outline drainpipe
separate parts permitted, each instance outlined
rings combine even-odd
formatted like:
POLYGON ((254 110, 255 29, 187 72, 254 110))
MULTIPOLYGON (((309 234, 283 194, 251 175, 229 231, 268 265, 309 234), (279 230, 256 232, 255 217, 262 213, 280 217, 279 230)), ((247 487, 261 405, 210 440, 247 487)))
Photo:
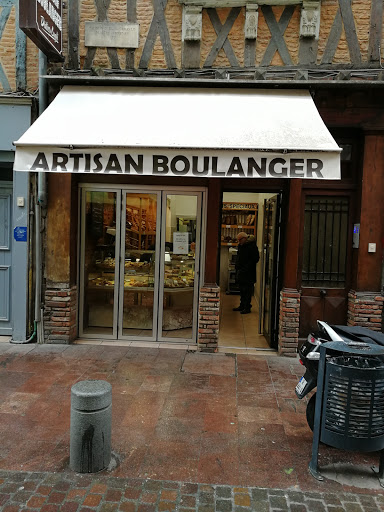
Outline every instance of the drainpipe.
MULTIPOLYGON (((35 321, 37 325, 37 343, 44 343, 44 331, 42 323, 41 295, 42 285, 42 253, 41 234, 42 230, 41 219, 42 209, 46 208, 47 200, 47 184, 45 172, 37 172, 37 178, 38 182, 37 187, 37 195, 35 221, 35 234, 36 238, 35 243, 35 255, 36 253, 35 262, 35 321)), ((39 51, 39 116, 43 113, 47 106, 47 84, 43 77, 47 72, 47 56, 41 51, 39 51)))
MULTIPOLYGON (((30 337, 24 341, 18 342, 11 339, 11 343, 25 344, 36 340, 39 344, 44 342, 44 330, 42 324, 41 294, 42 282, 42 269, 41 224, 41 209, 46 207, 47 186, 46 181, 46 177, 44 172, 37 172, 37 185, 35 211, 35 301, 34 324, 34 330, 30 337)), ((47 59, 44 53, 39 50, 39 114, 40 116, 47 106, 47 86, 45 80, 41 77, 47 73, 47 59)))

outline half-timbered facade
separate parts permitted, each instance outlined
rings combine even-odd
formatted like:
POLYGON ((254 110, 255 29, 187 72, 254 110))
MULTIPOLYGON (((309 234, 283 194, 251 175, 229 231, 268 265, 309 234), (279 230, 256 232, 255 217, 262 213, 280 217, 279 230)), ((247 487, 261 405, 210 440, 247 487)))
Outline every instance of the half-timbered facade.
MULTIPOLYGON (((65 88, 100 98, 91 91, 118 88, 125 94, 150 87, 177 91, 186 90, 244 91, 256 95, 275 90, 287 95, 309 92, 320 115, 340 149, 341 179, 329 180, 313 176, 256 173, 253 178, 235 171, 225 176, 183 175, 188 156, 174 164, 174 175, 142 173, 137 154, 125 158, 133 172, 119 171, 121 160, 110 156, 107 173, 99 173, 97 154, 79 171, 80 158, 63 152, 55 157, 53 169, 44 159, 44 149, 51 139, 42 133, 36 143, 42 148, 29 170, 47 173, 47 205, 43 236, 44 243, 42 304, 45 342, 71 342, 79 336, 170 342, 176 329, 183 331, 173 339, 213 352, 217 347, 220 319, 220 300, 225 292, 220 284, 224 193, 267 195, 269 199, 260 202, 258 222, 262 227, 257 243, 263 255, 259 270, 256 295, 264 325, 259 324, 271 346, 286 355, 296 354, 297 346, 319 319, 337 323, 355 324, 382 329, 384 216, 380 213, 384 197, 384 115, 382 55, 384 21, 382 0, 264 0, 259 2, 236 0, 71 0, 65 3, 63 14, 64 63, 50 61, 45 79, 52 105, 65 104, 65 88), (76 165, 71 174, 65 166, 70 156, 76 165)), ((0 0, 0 87, 4 94, 21 90, 32 93, 37 86, 36 49, 17 35, 15 2, 0 0)), ((169 149, 182 126, 191 125, 197 133, 215 115, 221 126, 235 117, 236 103, 228 102, 219 113, 208 105, 196 125, 193 103, 187 103, 175 113, 170 99, 169 117, 151 101, 134 112, 122 109, 130 126, 147 127, 153 141, 157 133, 169 134, 169 149), (163 125, 156 116, 160 110, 165 119, 163 125)), ((64 134, 88 129, 86 117, 98 120, 98 111, 105 122, 105 138, 118 127, 115 140, 124 140, 125 129, 114 103, 108 119, 109 101, 94 101, 92 112, 79 103, 64 134)), ((266 110, 251 119, 260 132, 270 116, 266 110)), ((297 131, 310 135, 314 128, 308 116, 297 131)), ((100 137, 86 142, 87 147, 100 148, 103 132, 100 137)), ((228 124, 228 151, 236 129, 228 124)), ((278 103, 271 108, 283 117, 283 108, 278 103)), ((241 113, 246 124, 250 113, 246 108, 241 113)), ((133 134, 125 146, 134 145, 133 134)), ((272 144, 260 150, 273 151, 272 144)), ((191 158, 188 165, 200 165, 191 158)))

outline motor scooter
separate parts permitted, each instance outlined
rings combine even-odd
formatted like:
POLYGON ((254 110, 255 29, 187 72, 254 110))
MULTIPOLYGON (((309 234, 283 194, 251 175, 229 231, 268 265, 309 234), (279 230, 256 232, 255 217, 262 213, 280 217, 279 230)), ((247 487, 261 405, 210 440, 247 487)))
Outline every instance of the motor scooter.
MULTIPOLYGON (((296 386, 295 391, 298 398, 301 399, 308 395, 317 385, 318 370, 320 355, 320 346, 325 343, 333 341, 341 341, 346 343, 373 344, 378 344, 384 346, 384 333, 373 331, 367 328, 356 326, 351 326, 331 325, 323 321, 317 320, 317 330, 312 332, 308 335, 307 339, 299 349, 300 362, 306 369, 305 373, 296 386)), ((309 426, 313 432, 315 411, 316 391, 309 399, 306 410, 306 417, 309 426)), ((328 357, 332 356, 331 352, 328 357)))

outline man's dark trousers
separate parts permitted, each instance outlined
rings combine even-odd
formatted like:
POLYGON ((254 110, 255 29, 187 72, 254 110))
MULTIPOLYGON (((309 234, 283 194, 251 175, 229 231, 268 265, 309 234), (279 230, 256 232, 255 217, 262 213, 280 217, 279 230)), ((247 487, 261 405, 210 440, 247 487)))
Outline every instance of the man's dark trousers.
POLYGON ((246 282, 248 283, 239 283, 240 297, 240 306, 241 310, 250 310, 251 308, 251 301, 254 290, 254 284, 252 283, 246 282))

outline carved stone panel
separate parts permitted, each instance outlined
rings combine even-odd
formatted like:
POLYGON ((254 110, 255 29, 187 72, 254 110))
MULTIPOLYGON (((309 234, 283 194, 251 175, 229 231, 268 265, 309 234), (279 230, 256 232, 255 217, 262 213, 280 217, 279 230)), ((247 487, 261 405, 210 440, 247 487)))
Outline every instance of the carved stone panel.
POLYGON ((197 41, 201 40, 202 32, 202 8, 199 6, 184 6, 183 11, 182 36, 182 41, 197 41))
POLYGON ((318 40, 319 36, 320 22, 320 1, 308 1, 304 0, 302 6, 300 24, 300 36, 306 38, 313 38, 318 40))
POLYGON ((251 40, 257 38, 258 16, 258 4, 247 4, 246 7, 245 25, 244 28, 245 38, 251 40))

